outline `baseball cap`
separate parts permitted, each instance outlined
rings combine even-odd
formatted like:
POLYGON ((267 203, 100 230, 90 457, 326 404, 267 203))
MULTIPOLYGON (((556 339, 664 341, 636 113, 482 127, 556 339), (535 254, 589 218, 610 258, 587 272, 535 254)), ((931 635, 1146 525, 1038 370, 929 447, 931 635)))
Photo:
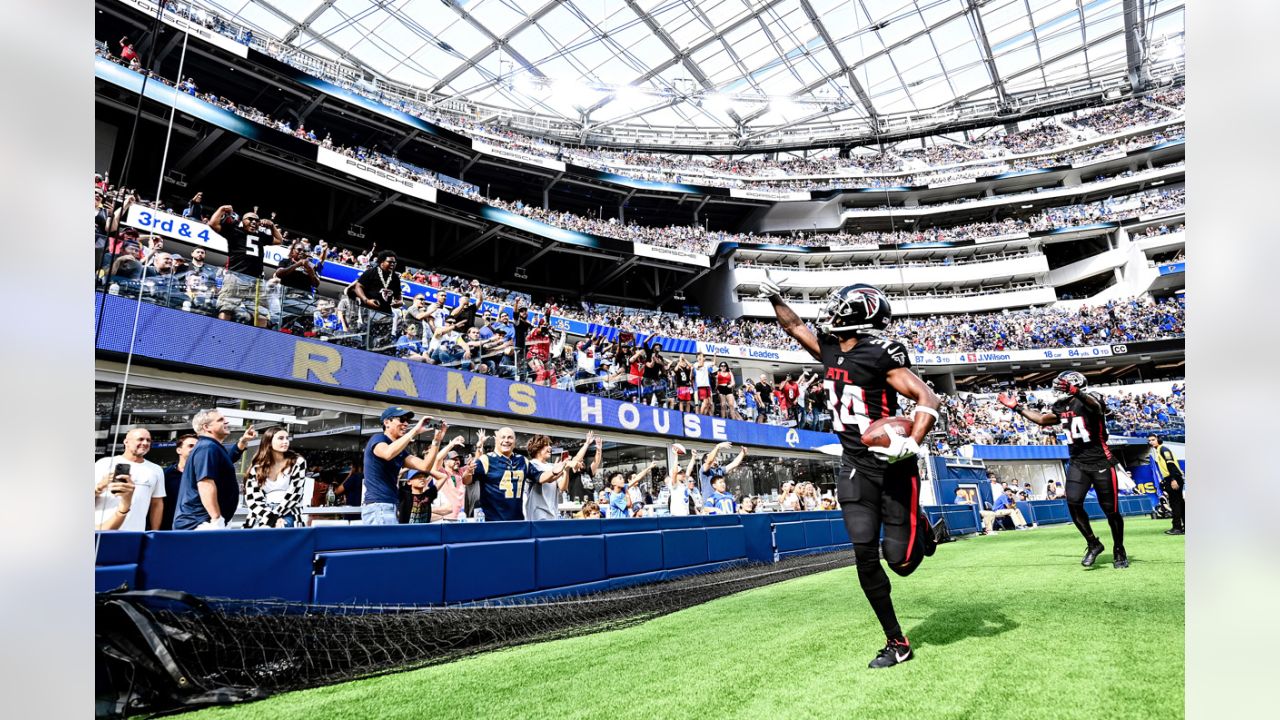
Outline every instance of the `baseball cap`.
POLYGON ((398 406, 391 406, 384 410, 380 416, 380 420, 384 422, 390 419, 404 416, 407 421, 413 418, 413 412, 398 406))
POLYGON ((447 453, 446 458, 449 459, 460 459, 461 457, 458 451, 452 450, 447 453))

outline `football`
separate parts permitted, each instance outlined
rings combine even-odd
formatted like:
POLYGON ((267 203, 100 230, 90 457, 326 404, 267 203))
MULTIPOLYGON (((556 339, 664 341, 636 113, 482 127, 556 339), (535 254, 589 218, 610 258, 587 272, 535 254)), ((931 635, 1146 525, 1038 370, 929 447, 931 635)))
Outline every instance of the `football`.
POLYGON ((873 422, 861 436, 861 442, 868 447, 887 447, 889 443, 888 432, 894 432, 906 436, 910 436, 914 423, 912 419, 902 416, 891 416, 873 422))

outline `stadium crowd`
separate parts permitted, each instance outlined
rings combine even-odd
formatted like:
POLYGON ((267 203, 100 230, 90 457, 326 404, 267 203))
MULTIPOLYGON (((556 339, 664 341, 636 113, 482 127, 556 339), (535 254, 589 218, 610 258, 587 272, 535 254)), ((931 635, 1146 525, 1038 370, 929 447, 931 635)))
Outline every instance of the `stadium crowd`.
MULTIPOLYGON (((1184 136, 1184 127, 1177 123, 1149 133, 1090 144, 1082 133, 1069 131, 1067 125, 1105 135, 1170 121, 1175 113, 1160 104, 1133 100, 1047 121, 1013 134, 996 127, 967 144, 936 144, 920 148, 892 148, 879 152, 865 151, 842 158, 832 152, 799 158, 666 155, 555 145, 490 124, 474 122, 413 102, 401 102, 399 109, 458 131, 532 155, 579 163, 585 166, 648 180, 779 191, 916 186, 965 180, 1004 172, 1079 163, 1096 157, 1137 149, 1184 136)), ((212 94, 198 92, 193 78, 178 82, 179 89, 248 119, 315 143, 331 144, 330 136, 321 141, 314 132, 282 120, 274 120, 261 111, 212 94)), ((130 45, 115 56, 105 42, 96 42, 95 53, 141 72, 141 61, 130 45)), ((442 182, 472 194, 477 189, 445 176, 442 182)), ((439 180, 435 174, 417 169, 433 183, 439 180)), ((150 72, 151 78, 173 85, 170 81, 150 72)), ((383 158, 396 165, 401 161, 383 158)))

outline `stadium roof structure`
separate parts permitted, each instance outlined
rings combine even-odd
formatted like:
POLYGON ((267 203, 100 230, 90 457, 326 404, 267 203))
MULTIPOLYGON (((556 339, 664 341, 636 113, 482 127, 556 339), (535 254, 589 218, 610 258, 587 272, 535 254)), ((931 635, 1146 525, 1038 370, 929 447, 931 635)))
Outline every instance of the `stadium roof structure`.
POLYGON ((438 108, 563 141, 606 144, 765 148, 826 138, 861 139, 981 120, 1013 118, 1043 106, 1128 93, 1182 73, 1185 0, 198 0, 201 5, 280 42, 290 52, 304 52, 360 72, 367 81, 405 92, 438 108))

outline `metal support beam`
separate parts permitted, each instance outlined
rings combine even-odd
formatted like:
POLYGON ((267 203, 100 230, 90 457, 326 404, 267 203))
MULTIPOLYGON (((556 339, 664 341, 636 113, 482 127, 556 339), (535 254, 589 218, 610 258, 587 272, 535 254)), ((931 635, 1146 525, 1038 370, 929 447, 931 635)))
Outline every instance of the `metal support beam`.
POLYGON ((1147 53, 1148 43, 1145 34, 1145 3, 1135 0, 1124 0, 1123 7, 1126 45, 1127 67, 1130 83, 1134 93, 1142 92, 1149 87, 1151 79, 1147 53))
POLYGON ((827 47, 845 74, 850 87, 873 121, 878 121, 878 115, 866 90, 857 78, 853 71, 853 67, 844 59, 835 42, 811 4, 808 0, 801 0, 801 6, 813 26, 819 33, 827 47))
MULTIPOLYGON (((539 77, 546 77, 542 72, 509 45, 510 40, 524 30, 534 25, 544 16, 562 4, 560 0, 551 0, 515 26, 502 38, 498 38, 486 27, 475 19, 453 0, 441 0, 451 9, 490 40, 490 44, 471 56, 440 79, 428 92, 433 95, 440 92, 448 85, 500 47, 505 47, 508 54, 529 72, 539 77)), ((487 86, 473 88, 472 92, 487 86)))
POLYGON ((187 181, 189 185, 198 183, 246 144, 248 140, 242 137, 238 137, 233 141, 209 162, 202 164, 202 166, 188 177, 187 181))
POLYGON ((727 261, 728 255, 722 255, 707 268, 701 270, 681 284, 671 289, 657 300, 657 305, 660 306, 673 299, 675 294, 686 289, 694 283, 720 267, 727 261))
POLYGON ((297 114, 297 118, 300 123, 304 122, 308 116, 323 104, 325 97, 323 94, 317 94, 314 98, 310 100, 304 108, 297 114))
POLYGON ((458 179, 465 181, 465 175, 468 170, 477 163, 482 156, 480 153, 477 153, 460 169, 458 179))
POLYGON ((640 256, 632 256, 618 265, 583 293, 584 296, 590 296, 601 288, 604 287, 627 271, 638 262, 640 256))
POLYGON ((187 166, 214 144, 226 135, 227 131, 220 128, 216 128, 208 133, 183 154, 179 159, 170 165, 170 170, 181 172, 185 172, 187 166))
POLYGON ((395 192, 364 213, 357 219, 353 221, 353 224, 362 225, 367 221, 394 203, 402 197, 402 193, 395 192))
POLYGON ((700 224, 700 214, 703 207, 709 200, 711 196, 704 196, 693 211, 693 220, 695 225, 700 224))
POLYGON ((420 133, 420 131, 416 129, 412 129, 409 133, 406 134, 404 138, 397 142, 397 144, 393 146, 392 154, 394 155, 399 153, 408 143, 417 138, 420 133))
MULTIPOLYGON (((335 54, 337 60, 350 62, 364 72, 375 74, 373 70, 352 55, 349 48, 344 48, 338 45, 323 35, 313 35, 315 41, 335 54)), ((274 6, 266 0, 252 0, 253 3, 261 7, 292 26, 299 24, 297 20, 285 12, 274 6)))
POLYGON ((555 244, 553 241, 549 241, 541 248, 532 255, 524 260, 520 264, 521 267, 528 267, 541 258, 555 249, 555 244))
POLYGON ((307 30, 324 12, 336 2, 336 0, 323 0, 310 14, 300 22, 294 25, 283 38, 284 45, 292 45, 303 31, 307 30))
POLYGON ((464 255, 482 244, 497 235, 500 230, 500 226, 495 225, 481 232, 471 239, 465 242, 452 253, 441 260, 440 264, 445 265, 464 255))
POLYGON ((1007 96, 1004 83, 998 71, 987 35, 978 0, 969 0, 967 6, 973 22, 983 55, 983 59, 996 92, 999 104, 1002 108, 1007 105, 1007 96))

